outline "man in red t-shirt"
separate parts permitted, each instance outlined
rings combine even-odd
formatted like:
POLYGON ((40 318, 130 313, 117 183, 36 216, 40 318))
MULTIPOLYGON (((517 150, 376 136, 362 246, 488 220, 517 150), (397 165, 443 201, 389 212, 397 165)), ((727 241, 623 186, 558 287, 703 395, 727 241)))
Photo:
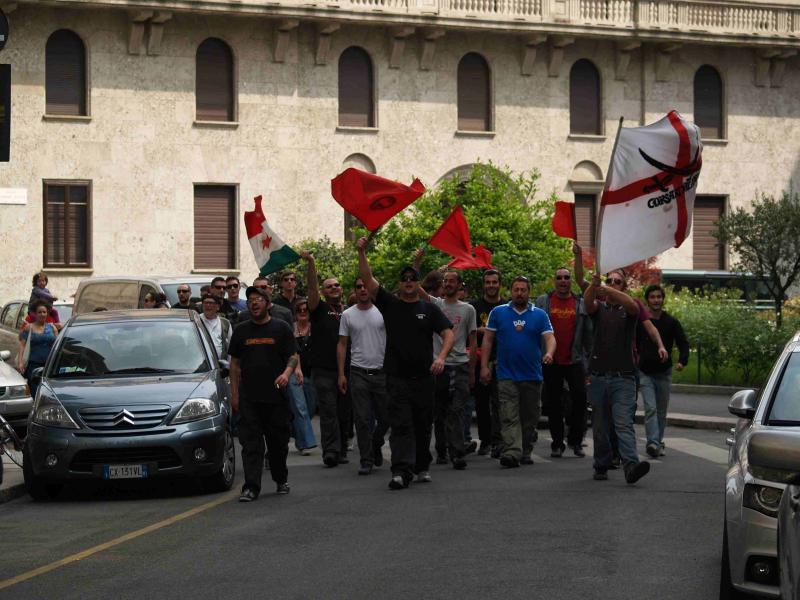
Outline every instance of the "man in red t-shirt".
POLYGON ((544 386, 544 400, 552 439, 551 448, 551 457, 561 457, 568 443, 577 457, 585 456, 582 446, 585 427, 586 405, 585 375, 583 357, 587 345, 591 343, 591 322, 585 311, 582 298, 571 291, 572 279, 570 269, 560 268, 555 273, 554 290, 537 298, 535 305, 548 313, 554 332, 557 344, 553 364, 543 366, 544 386), (567 423, 569 429, 566 444, 564 438, 564 414, 562 397, 565 381, 569 390, 571 400, 567 423))

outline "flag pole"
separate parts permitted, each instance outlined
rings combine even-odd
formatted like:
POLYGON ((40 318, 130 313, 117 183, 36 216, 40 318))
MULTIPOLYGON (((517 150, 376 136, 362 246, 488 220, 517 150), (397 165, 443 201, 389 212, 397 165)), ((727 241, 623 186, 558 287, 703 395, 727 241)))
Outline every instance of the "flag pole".
POLYGON ((604 207, 602 204, 602 199, 608 189, 610 174, 624 119, 622 115, 619 119, 618 127, 608 167, 604 184, 603 193, 601 196, 601 204, 597 223, 595 240, 596 238, 595 265, 595 273, 599 268, 601 257, 600 253, 602 224, 604 211, 604 207))
POLYGON ((369 233, 366 239, 366 242, 368 246, 374 239, 381 228, 379 227, 369 233))

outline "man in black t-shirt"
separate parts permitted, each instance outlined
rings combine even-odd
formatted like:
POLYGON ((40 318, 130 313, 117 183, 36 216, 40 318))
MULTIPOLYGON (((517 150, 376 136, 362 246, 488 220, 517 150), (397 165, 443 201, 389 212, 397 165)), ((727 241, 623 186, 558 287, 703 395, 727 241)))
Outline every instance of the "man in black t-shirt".
POLYGON ((384 364, 387 380, 389 422, 391 427, 390 444, 392 459, 392 478, 389 484, 390 489, 407 488, 415 473, 419 482, 431 482, 429 467, 432 459, 430 448, 434 401, 434 376, 444 371, 445 359, 453 346, 454 338, 451 323, 436 305, 419 299, 419 275, 412 266, 405 267, 400 273, 399 298, 386 291, 373 276, 366 254, 367 238, 361 238, 358 242, 360 276, 384 319, 386 334, 386 349, 384 364), (437 358, 433 358, 433 333, 438 333, 442 339, 442 346, 437 358))
MULTIPOLYGON (((476 413, 479 437, 481 442, 478 454, 483 455, 489 454, 491 448, 491 457, 499 459, 502 451, 502 441, 499 414, 499 405, 496 378, 494 372, 496 345, 493 345, 489 365, 494 374, 488 385, 480 381, 480 357, 478 357, 474 390, 476 413)), ((482 274, 483 286, 483 295, 480 299, 470 302, 476 312, 477 324, 477 350, 480 350, 489 315, 493 308, 507 302, 500 297, 501 275, 497 269, 488 269, 482 274)))
POLYGON ((342 286, 336 278, 325 278, 322 283, 322 299, 320 293, 314 256, 308 252, 301 252, 300 257, 307 261, 307 283, 308 293, 307 302, 310 315, 311 333, 311 342, 308 359, 319 410, 321 443, 324 463, 328 468, 349 462, 347 458, 347 433, 350 420, 350 407, 345 395, 340 393, 338 385, 338 370, 336 354, 339 334, 339 323, 343 309, 342 302, 342 286))
POLYGON ((271 474, 277 486, 277 494, 289 493, 287 460, 291 418, 288 402, 283 390, 288 384, 290 375, 297 366, 298 358, 294 336, 288 323, 271 318, 267 310, 271 299, 267 293, 251 286, 245 293, 251 318, 235 327, 229 350, 231 356, 230 375, 232 407, 240 412, 239 437, 242 447, 242 460, 245 478, 240 501, 247 502, 255 500, 260 492, 263 466, 265 437, 271 474))

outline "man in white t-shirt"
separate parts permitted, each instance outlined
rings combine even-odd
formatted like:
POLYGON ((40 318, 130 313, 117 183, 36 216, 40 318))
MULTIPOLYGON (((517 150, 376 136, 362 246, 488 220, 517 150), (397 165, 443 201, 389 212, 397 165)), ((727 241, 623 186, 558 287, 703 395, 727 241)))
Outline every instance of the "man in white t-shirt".
POLYGON ((209 333, 220 359, 228 359, 228 350, 232 335, 232 326, 228 320, 218 315, 222 303, 219 297, 209 294, 205 294, 202 299, 202 310, 200 317, 209 333))
POLYGON ((383 368, 386 340, 386 332, 382 314, 374 305, 363 280, 359 278, 354 285, 357 303, 343 312, 340 320, 337 350, 338 384, 341 393, 345 395, 348 385, 345 369, 348 342, 350 342, 350 375, 349 384, 360 457, 359 475, 368 475, 374 466, 379 466, 383 463, 382 450, 385 435, 389 427, 387 404, 386 377, 383 368), (369 429, 371 415, 375 418, 376 424, 373 433, 369 429))

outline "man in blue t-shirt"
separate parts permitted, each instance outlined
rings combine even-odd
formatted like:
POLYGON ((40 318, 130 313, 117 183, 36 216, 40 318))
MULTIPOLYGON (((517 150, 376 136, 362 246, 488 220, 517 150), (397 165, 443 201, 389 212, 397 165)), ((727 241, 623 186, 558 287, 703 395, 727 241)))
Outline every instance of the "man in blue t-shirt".
POLYGON ((490 313, 481 348, 481 380, 488 385, 492 375, 489 365, 489 358, 495 339, 497 344, 497 355, 496 370, 500 411, 501 434, 504 446, 500 460, 501 466, 505 468, 513 468, 523 464, 534 464, 531 455, 539 417, 542 376, 542 364, 552 364, 556 346, 552 327, 546 313, 529 302, 530 284, 526 277, 518 277, 513 280, 511 288, 511 302, 496 307, 490 313), (546 350, 542 356, 542 341, 546 350))

